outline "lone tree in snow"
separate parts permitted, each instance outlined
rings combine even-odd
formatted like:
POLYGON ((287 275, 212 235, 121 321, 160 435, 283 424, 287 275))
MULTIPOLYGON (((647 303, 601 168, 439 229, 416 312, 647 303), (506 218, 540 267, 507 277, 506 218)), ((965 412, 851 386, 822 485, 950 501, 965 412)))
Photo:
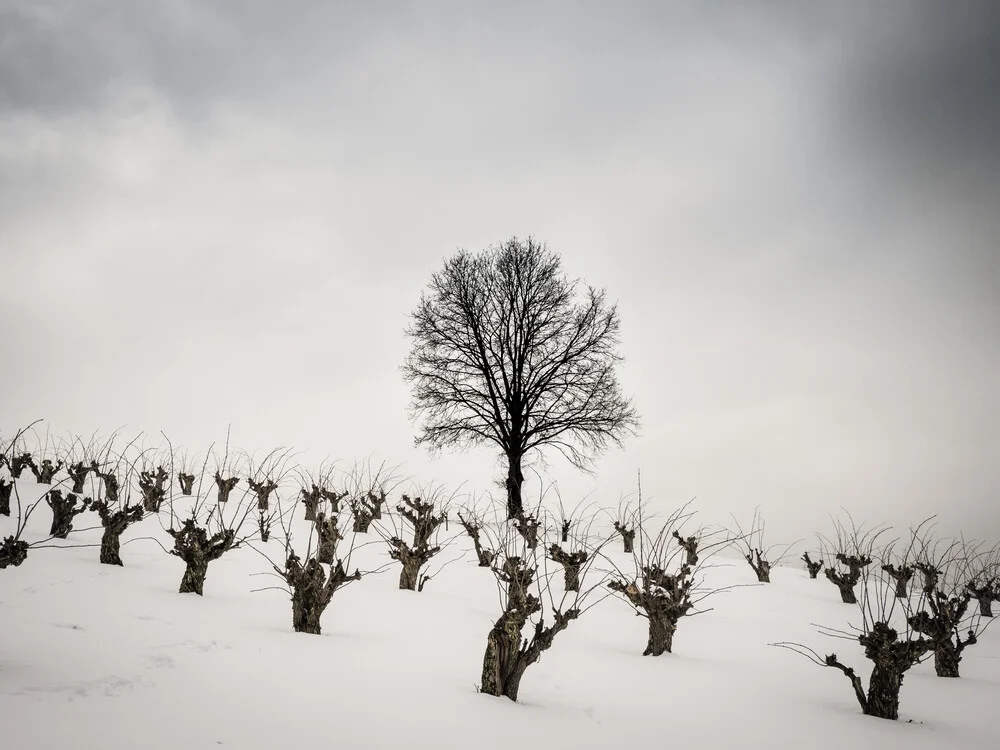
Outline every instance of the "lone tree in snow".
POLYGON ((406 331, 412 345, 401 371, 412 387, 412 415, 424 421, 415 443, 437 449, 494 443, 506 458, 507 517, 522 516, 522 464, 527 454, 548 447, 556 449, 578 468, 587 469, 595 455, 612 443, 618 445, 638 428, 638 414, 622 393, 615 374, 620 323, 616 306, 607 302, 605 291, 589 287, 579 300, 576 282, 564 276, 559 256, 531 238, 524 242, 514 238, 475 255, 463 250, 445 261, 443 268, 433 274, 406 331))

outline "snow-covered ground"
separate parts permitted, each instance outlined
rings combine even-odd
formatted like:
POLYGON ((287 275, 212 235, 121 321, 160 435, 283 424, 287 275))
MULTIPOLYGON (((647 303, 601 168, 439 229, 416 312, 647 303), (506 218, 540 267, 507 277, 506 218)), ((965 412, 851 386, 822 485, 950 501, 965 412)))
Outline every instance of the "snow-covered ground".
MULTIPOLYGON (((714 610, 681 621, 671 655, 643 658, 647 624, 618 598, 607 598, 570 626, 523 678, 519 703, 477 694, 486 636, 499 612, 496 584, 489 570, 476 567, 472 553, 443 569, 420 594, 397 590, 398 565, 339 590, 323 617, 321 637, 292 632, 290 602, 263 556, 247 547, 234 550, 210 565, 204 596, 177 593, 184 563, 163 551, 169 539, 154 516, 129 529, 122 551, 125 568, 100 565, 97 546, 32 549, 24 565, 0 571, 0 742, 4 748, 138 749, 235 747, 244 750, 287 748, 558 748, 659 747, 688 748, 909 748, 1000 748, 1000 628, 992 628, 965 654, 961 680, 938 679, 928 661, 906 674, 898 723, 863 716, 845 677, 768 643, 798 640, 824 653, 833 651, 868 678, 860 646, 818 634, 816 624, 844 627, 858 612, 840 601, 836 588, 822 578, 812 581, 796 563, 773 570, 773 584, 736 588, 708 600, 714 610)), ((714 585, 752 584, 753 572, 739 559, 708 572, 714 585)), ((373 544, 357 553, 362 569, 387 562, 384 544, 373 544)), ((28 541, 44 538, 51 514, 42 504, 29 524, 28 541)), ((72 533, 66 545, 97 544, 100 529, 72 533)), ((278 561, 282 556, 280 539, 258 546, 278 561)), ((464 536, 441 557, 472 547, 464 536)), ((608 554, 627 565, 619 544, 612 544, 608 554)), ((94 526, 94 514, 77 518, 76 527, 94 526)), ((9 533, 11 519, 1 518, 0 537, 9 533)), ((35 485, 30 479, 18 483, 26 491, 35 485)))

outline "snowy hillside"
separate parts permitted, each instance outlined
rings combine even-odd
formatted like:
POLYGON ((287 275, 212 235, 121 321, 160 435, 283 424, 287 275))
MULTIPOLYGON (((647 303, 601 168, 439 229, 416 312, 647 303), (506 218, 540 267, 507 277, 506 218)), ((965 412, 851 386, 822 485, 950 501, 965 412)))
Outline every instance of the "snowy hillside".
MULTIPOLYGON (((323 616, 321 636, 292 632, 290 599, 265 556, 283 561, 280 533, 265 544, 255 540, 210 563, 203 596, 176 593, 185 566, 169 550, 168 520, 152 515, 127 529, 121 551, 124 567, 98 563, 101 530, 90 512, 78 517, 70 537, 33 548, 23 564, 0 571, 0 722, 4 747, 32 750, 36 748, 238 748, 246 750, 285 748, 596 748, 655 747, 841 749, 847 747, 1000 748, 1000 726, 993 711, 1000 703, 1000 629, 990 628, 964 656, 961 679, 937 678, 930 659, 908 671, 902 690, 899 722, 864 717, 843 674, 767 644, 791 640, 837 656, 867 678, 869 666, 858 644, 819 635, 816 624, 842 629, 857 618, 857 608, 841 603, 836 588, 821 577, 812 581, 797 562, 774 569, 771 585, 756 585, 752 570, 737 556, 717 557, 705 576, 713 587, 750 584, 715 595, 706 602, 713 610, 680 620, 671 655, 643 658, 647 624, 615 595, 603 600, 570 625, 525 673, 518 703, 477 693, 487 635, 500 613, 497 584, 489 569, 477 567, 470 541, 452 515, 446 538, 457 537, 430 565, 462 557, 441 569, 420 593, 398 590, 399 564, 389 560, 386 545, 374 531, 359 537, 351 568, 388 568, 339 590, 323 616)), ((31 543, 47 538, 51 512, 42 502, 31 518, 23 538, 31 543)), ((25 474, 17 486, 25 503, 50 488, 25 474)), ((604 549, 617 566, 632 565, 617 539, 604 549)), ((307 526, 297 517, 295 543, 305 548, 307 526)), ((14 518, 0 518, 0 538, 12 532, 14 518)))

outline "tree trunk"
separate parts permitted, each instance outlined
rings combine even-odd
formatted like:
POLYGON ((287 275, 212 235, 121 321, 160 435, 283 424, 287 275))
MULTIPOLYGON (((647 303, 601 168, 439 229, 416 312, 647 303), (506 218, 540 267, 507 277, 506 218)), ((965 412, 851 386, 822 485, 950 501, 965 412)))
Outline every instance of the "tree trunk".
POLYGON ((876 664, 871 676, 864 713, 868 715, 880 718, 894 720, 898 719, 899 695, 903 674, 895 670, 888 669, 876 664))
POLYGON ((908 595, 909 580, 901 577, 896 579, 895 588, 895 597, 901 599, 907 599, 909 594, 908 595))
POLYGON ((117 529, 113 527, 106 527, 103 534, 100 552, 100 563, 105 564, 123 566, 123 563, 120 557, 120 537, 125 529, 117 529))
POLYGON ((0 515, 9 516, 11 515, 11 506, 10 504, 13 485, 12 483, 8 483, 2 478, 0 478, 0 515))
POLYGON ((843 603, 848 604, 857 604, 857 599, 853 587, 845 584, 840 584, 838 587, 843 603))
POLYGON ((483 548, 477 534, 473 539, 475 551, 478 561, 479 567, 490 567, 494 558, 494 552, 483 548))
POLYGON ((672 653, 672 640, 678 623, 667 616, 651 614, 648 616, 649 628, 648 643, 643 655, 659 656, 665 653, 672 653))
POLYGON ((179 588, 179 593, 194 593, 202 597, 204 582, 207 575, 208 560, 199 557, 186 561, 186 569, 179 588))
POLYGON ((958 650, 950 640, 942 642, 935 650, 934 657, 935 672, 938 677, 955 678, 960 678, 959 668, 959 664, 961 660, 961 655, 958 650))
POLYGON ((580 566, 571 565, 569 566, 564 566, 564 585, 565 591, 579 592, 580 588, 580 566))
POLYGON ((992 603, 993 599, 989 597, 979 597, 978 602, 981 616, 983 617, 992 618, 994 615, 992 609, 992 603))
POLYGON ((418 557, 412 557, 403 562, 399 582, 399 589, 415 591, 417 584, 422 560, 418 557))
POLYGON ((770 571, 769 567, 765 566, 758 567, 754 567, 754 571, 756 574, 758 582, 765 583, 770 583, 770 571))
POLYGON ((292 604, 293 614, 293 631, 302 633, 320 635, 321 631, 320 621, 324 608, 315 601, 307 601, 305 596, 298 594, 293 594, 292 604))
POLYGON ((524 478, 521 468, 522 455, 518 452, 513 451, 507 454, 508 462, 508 473, 506 481, 507 499, 507 512, 508 520, 523 515, 523 507, 521 489, 524 478))

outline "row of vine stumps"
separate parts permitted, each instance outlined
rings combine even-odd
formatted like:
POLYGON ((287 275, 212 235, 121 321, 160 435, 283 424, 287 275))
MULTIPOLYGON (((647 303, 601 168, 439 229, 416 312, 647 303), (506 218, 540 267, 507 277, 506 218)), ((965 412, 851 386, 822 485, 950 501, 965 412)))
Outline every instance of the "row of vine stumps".
MULTIPOLYGON (((672 652, 679 623, 705 609, 704 601, 723 590, 707 583, 705 572, 723 550, 738 549, 760 584, 770 584, 772 568, 788 558, 793 545, 767 546, 760 512, 755 511, 749 527, 699 525, 689 503, 652 527, 641 499, 610 509, 547 507, 543 502, 531 511, 507 519, 504 506, 489 499, 461 503, 438 487, 405 493, 392 473, 363 464, 339 473, 326 465, 311 473, 294 464, 291 450, 278 449, 257 460, 249 454, 211 449, 197 460, 168 446, 146 449, 136 440, 121 446, 116 439, 86 445, 80 439, 29 449, 30 430, 0 444, 0 512, 9 528, 0 545, 0 569, 23 565, 35 552, 71 543, 93 529, 101 529, 98 559, 104 565, 123 566, 122 536, 136 524, 158 523, 172 543, 162 549, 185 563, 178 592, 203 595, 211 563, 241 547, 252 548, 280 580, 291 601, 293 630, 320 635, 322 615, 339 589, 397 566, 399 589, 420 592, 450 564, 466 555, 441 555, 465 536, 475 563, 501 592, 500 613, 486 637, 479 690, 516 701, 522 677, 559 635, 610 593, 648 622, 644 655, 657 657, 672 652), (387 562, 374 570, 363 570, 351 562, 355 550, 365 543, 383 544, 387 562), (27 521, 42 506, 52 513, 47 537, 28 539, 27 521), (297 540, 293 522, 306 524, 305 539, 297 540)), ((1000 553, 967 542, 936 539, 926 522, 911 530, 906 544, 881 542, 889 529, 858 526, 848 517, 800 557, 810 578, 828 580, 860 616, 851 636, 872 664, 868 685, 833 652, 825 655, 802 643, 774 642, 846 675, 865 715, 897 719, 900 688, 906 671, 932 655, 937 676, 958 678, 964 654, 993 619, 992 603, 1000 600, 1000 553)))

